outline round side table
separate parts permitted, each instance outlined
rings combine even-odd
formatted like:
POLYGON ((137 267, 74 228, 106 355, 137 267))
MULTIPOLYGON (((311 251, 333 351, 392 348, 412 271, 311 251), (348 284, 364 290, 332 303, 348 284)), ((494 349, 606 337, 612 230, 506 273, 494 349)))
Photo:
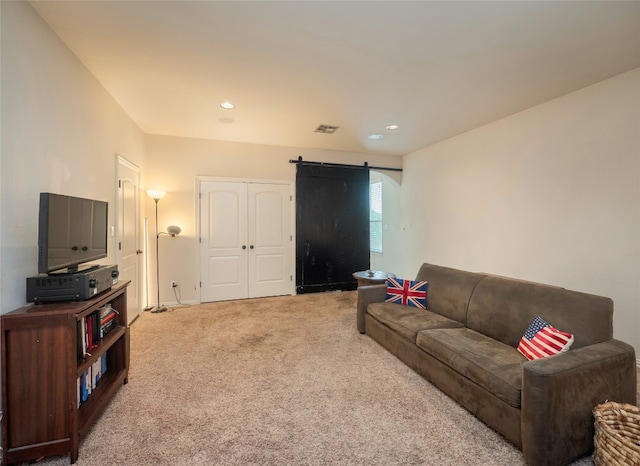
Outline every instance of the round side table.
POLYGON ((353 273, 353 277, 357 280, 358 286, 361 286, 385 283, 388 277, 392 278, 396 278, 396 274, 380 271, 366 270, 368 271, 360 271, 353 273))

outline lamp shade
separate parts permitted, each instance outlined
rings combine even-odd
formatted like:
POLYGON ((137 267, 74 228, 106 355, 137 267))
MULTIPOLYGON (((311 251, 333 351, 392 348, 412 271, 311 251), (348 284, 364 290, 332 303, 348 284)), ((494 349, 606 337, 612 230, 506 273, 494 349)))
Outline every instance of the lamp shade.
POLYGON ((166 193, 165 191, 160 190, 148 189, 147 192, 148 196, 157 201, 165 197, 166 193))
POLYGON ((172 225, 167 227, 167 233, 172 236, 172 237, 180 234, 181 230, 180 226, 172 225))

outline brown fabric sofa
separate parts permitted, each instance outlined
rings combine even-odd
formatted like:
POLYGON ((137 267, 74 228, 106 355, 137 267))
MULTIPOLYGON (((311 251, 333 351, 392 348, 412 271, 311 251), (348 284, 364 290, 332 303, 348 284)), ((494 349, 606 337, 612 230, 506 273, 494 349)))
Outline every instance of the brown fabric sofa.
POLYGON ((613 338, 613 301, 608 298, 520 280, 464 271, 430 264, 423 264, 415 279, 428 281, 427 310, 385 302, 386 284, 358 287, 357 324, 359 332, 367 334, 404 362, 522 450, 525 462, 532 466, 566 464, 593 451, 594 430, 592 408, 606 400, 636 404, 636 361, 633 347, 613 338), (532 320, 537 314, 558 329, 573 334, 575 339, 570 351, 556 356, 530 361, 517 351, 519 341, 532 320))

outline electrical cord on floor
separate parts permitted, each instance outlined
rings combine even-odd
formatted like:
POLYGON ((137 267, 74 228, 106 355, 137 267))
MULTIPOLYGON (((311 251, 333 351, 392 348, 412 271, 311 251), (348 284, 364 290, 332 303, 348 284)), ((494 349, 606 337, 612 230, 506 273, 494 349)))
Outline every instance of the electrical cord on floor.
POLYGON ((189 304, 185 304, 181 302, 179 294, 179 285, 176 284, 176 285, 172 287, 174 292, 174 295, 178 304, 177 306, 172 306, 170 310, 174 310, 180 308, 187 308, 192 306, 189 304))

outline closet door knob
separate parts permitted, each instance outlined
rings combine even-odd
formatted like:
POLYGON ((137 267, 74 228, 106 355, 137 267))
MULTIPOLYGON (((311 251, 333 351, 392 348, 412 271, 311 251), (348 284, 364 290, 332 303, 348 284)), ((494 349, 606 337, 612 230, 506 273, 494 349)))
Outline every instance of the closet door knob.
POLYGON ((246 249, 246 245, 242 245, 242 249, 245 250, 246 249))
POLYGON ((252 245, 251 244, 250 249, 254 249, 254 245, 252 245))

